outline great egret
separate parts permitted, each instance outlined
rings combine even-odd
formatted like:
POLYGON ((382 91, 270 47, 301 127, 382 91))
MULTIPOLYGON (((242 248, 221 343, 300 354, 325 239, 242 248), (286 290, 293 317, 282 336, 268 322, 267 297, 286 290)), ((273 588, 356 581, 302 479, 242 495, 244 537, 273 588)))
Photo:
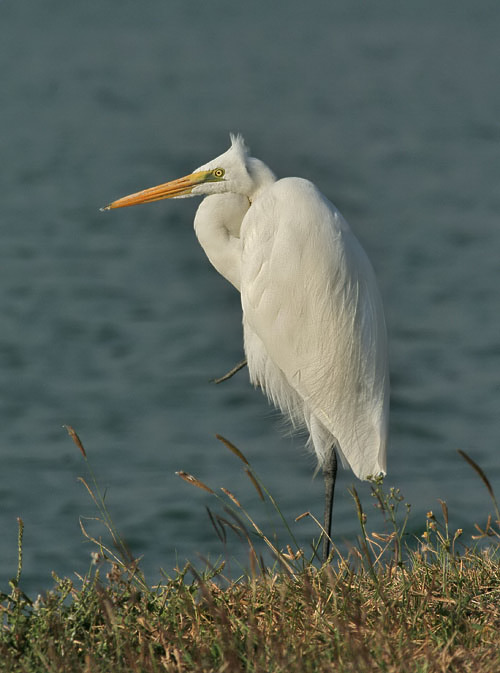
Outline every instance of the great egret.
POLYGON ((251 383, 263 389, 270 401, 288 417, 296 428, 306 428, 325 481, 325 510, 323 546, 323 561, 328 559, 332 511, 338 452, 344 465, 349 465, 359 479, 385 474, 389 395, 386 331, 382 304, 372 267, 364 251, 340 213, 309 180, 292 177, 277 180, 271 170, 260 160, 250 157, 242 137, 231 135, 231 146, 226 152, 182 178, 126 196, 106 206, 105 210, 171 198, 206 195, 195 215, 194 226, 199 242, 216 270, 240 291, 243 314, 244 345, 251 383))

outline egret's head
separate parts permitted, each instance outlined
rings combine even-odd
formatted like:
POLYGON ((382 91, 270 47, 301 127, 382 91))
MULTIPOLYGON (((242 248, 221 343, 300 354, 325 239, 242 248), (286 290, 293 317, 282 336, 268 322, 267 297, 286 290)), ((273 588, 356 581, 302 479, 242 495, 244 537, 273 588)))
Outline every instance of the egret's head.
POLYGON ((223 154, 197 169, 192 173, 184 177, 130 195, 117 200, 102 209, 106 210, 139 204, 152 202, 168 198, 180 198, 199 195, 206 195, 229 192, 250 196, 260 185, 260 179, 265 169, 274 180, 271 172, 259 161, 248 156, 248 151, 241 135, 231 135, 231 147, 223 154))

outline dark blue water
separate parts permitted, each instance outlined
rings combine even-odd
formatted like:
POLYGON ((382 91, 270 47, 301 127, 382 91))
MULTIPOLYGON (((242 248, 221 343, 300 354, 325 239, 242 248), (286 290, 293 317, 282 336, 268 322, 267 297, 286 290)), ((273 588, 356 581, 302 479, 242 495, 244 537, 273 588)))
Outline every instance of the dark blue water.
MULTIPOLYGON (((500 7, 497 2, 337 2, 237 3, 221 0, 209 3, 94 1, 0 1, 1 102, 0 107, 0 316, 0 590, 16 570, 17 515, 25 522, 24 587, 33 593, 50 585, 50 570, 69 576, 87 569, 92 548, 80 535, 79 516, 95 516, 95 507, 76 477, 87 475, 84 462, 61 425, 72 424, 82 438, 116 524, 152 579, 178 562, 223 552, 203 508, 213 500, 174 476, 176 469, 192 472, 212 486, 229 486, 267 524, 274 526, 272 513, 258 510, 255 493, 237 460, 214 437, 216 431, 231 438, 247 455, 290 519, 308 509, 321 513, 321 480, 311 481, 314 462, 303 448, 303 437, 291 441, 261 395, 249 386, 245 371, 219 388, 208 382, 242 358, 239 299, 235 291, 212 270, 191 231, 196 199, 102 214, 98 209, 115 197, 185 174, 226 149, 229 131, 242 131, 253 152, 279 174, 311 178, 345 214, 373 261, 385 301, 391 349, 392 405, 388 484, 398 485, 413 506, 413 530, 418 530, 428 509, 438 509, 437 497, 448 501, 453 525, 469 527, 489 512, 488 494, 455 450, 466 449, 482 466, 500 491, 498 438, 500 427, 500 228, 500 89, 498 82, 500 7)), ((347 490, 354 476, 340 473, 335 520, 338 538, 355 539, 356 512, 347 490)), ((316 531, 312 522, 304 519, 293 530, 304 546, 316 531)), ((238 552, 233 540, 227 553, 238 552)))

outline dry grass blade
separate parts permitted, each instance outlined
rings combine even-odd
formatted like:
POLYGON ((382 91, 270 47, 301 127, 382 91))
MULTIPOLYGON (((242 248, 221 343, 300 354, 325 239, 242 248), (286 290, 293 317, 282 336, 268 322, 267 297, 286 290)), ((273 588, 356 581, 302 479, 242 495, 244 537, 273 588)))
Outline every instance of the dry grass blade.
POLYGON ((242 509, 242 507, 240 503, 234 495, 227 489, 223 487, 221 487, 221 489, 232 501, 238 508, 242 509))
POLYGON ((244 525, 234 512, 232 512, 226 508, 224 508, 238 523, 237 525, 231 522, 226 518, 219 515, 216 516, 218 522, 221 527, 225 526, 229 528, 242 540, 247 540, 251 546, 249 533, 248 532, 244 525))
POLYGON ((500 521, 500 512, 497 501, 490 483, 484 472, 480 466, 464 451, 459 449, 458 452, 467 463, 474 469, 481 479, 485 485, 493 502, 497 519, 500 521))
POLYGON ((258 494, 261 501, 265 500, 263 493, 259 484, 257 480, 249 468, 245 468, 245 472, 251 481, 258 494))
MULTIPOLYGON (((308 517, 312 519, 317 526, 321 532, 320 538, 317 543, 313 545, 313 551, 314 555, 313 558, 316 557, 318 561, 323 562, 318 554, 318 549, 322 539, 327 534, 323 526, 320 522, 310 511, 306 511, 300 515, 295 518, 295 522, 298 522, 304 518, 308 517)), ((335 545, 331 537, 329 537, 331 548, 330 555, 332 559, 335 551, 335 545)))
POLYGON ((70 436, 73 440, 76 445, 79 449, 85 459, 87 459, 86 453, 83 445, 78 435, 72 426, 67 425, 63 425, 63 426, 67 431, 70 436))
POLYGON ((448 508, 446 502, 438 498, 439 503, 440 502, 443 514, 443 517, 446 525, 448 525, 449 521, 448 514, 448 508))
MULTIPOLYGON (((97 546, 100 550, 103 556, 107 555, 108 558, 112 559, 114 563, 125 569, 125 566, 122 560, 107 546, 103 544, 101 540, 99 540, 91 535, 86 529, 83 523, 83 519, 84 518, 80 517, 79 522, 81 531, 85 538, 97 546)), ((101 522, 101 519, 93 517, 85 519, 87 520, 101 522)))
POLYGON ((10 583, 13 589, 18 587, 20 582, 22 570, 23 562, 23 543, 24 523, 21 517, 17 517, 18 529, 18 564, 16 576, 10 583))
POLYGON ((93 501, 99 510, 101 509, 100 504, 94 494, 94 493, 83 477, 79 477, 78 476, 77 481, 79 481, 84 485, 93 501))
POLYGON ((245 359, 241 361, 225 374, 221 377, 213 379, 212 382, 219 384, 231 378, 247 364, 247 360, 245 359))
MULTIPOLYGON (((297 522, 304 518, 309 516, 310 517, 314 519, 313 515, 308 511, 305 512, 295 518, 295 522, 297 522)), ((315 521, 318 523, 320 523, 316 521, 318 520, 315 521)))
POLYGON ((224 544, 226 543, 227 539, 226 533, 224 528, 218 520, 211 512, 210 508, 206 507, 206 509, 213 527, 220 541, 224 544))
POLYGON ((216 438, 220 441, 235 455, 244 463, 248 466, 250 465, 249 462, 243 454, 234 444, 224 437, 216 433, 216 438))
POLYGON ((359 521, 361 527, 362 535, 360 539, 360 545, 368 564, 368 567, 373 579, 377 580, 372 558, 367 542, 368 536, 366 529, 366 516, 363 510, 359 496, 354 486, 352 486, 349 490, 355 502, 359 521))
POLYGON ((288 563, 281 552, 275 547, 270 540, 255 523, 256 522, 251 521, 252 524, 257 533, 266 544, 280 564, 289 574, 292 578, 296 576, 294 569, 288 563))
POLYGON ((192 475, 186 472, 182 471, 177 471, 175 474, 180 477, 187 482, 211 494, 215 495, 215 492, 209 487, 198 479, 192 475))

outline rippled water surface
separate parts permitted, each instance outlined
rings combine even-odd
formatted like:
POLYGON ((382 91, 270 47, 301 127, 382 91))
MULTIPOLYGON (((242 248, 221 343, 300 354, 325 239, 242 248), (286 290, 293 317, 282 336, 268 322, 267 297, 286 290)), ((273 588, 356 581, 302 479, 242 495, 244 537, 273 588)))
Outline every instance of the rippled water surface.
MULTIPOLYGON (((66 575, 87 570, 92 547, 81 538, 79 516, 95 516, 95 508, 77 476, 88 476, 84 462, 62 426, 72 424, 82 438, 114 520, 152 579, 184 559, 223 553, 204 510, 213 501, 175 476, 176 469, 192 472, 212 486, 229 486, 264 525, 275 526, 272 512, 258 509, 255 492, 236 459, 213 437, 218 431, 243 449, 290 520, 306 510, 321 512, 321 479, 311 480, 314 463, 303 447, 303 438, 290 439, 262 396, 250 387, 245 371, 219 388, 208 382, 242 358, 239 298, 211 268, 192 233, 195 199, 107 213, 98 210, 113 198, 187 173, 227 148, 229 131, 242 131, 253 152, 279 174, 311 178, 345 215, 372 259, 385 301, 391 349, 392 409, 388 484, 398 485, 413 506, 412 530, 417 531, 427 510, 438 507, 437 497, 448 501, 453 525, 469 526, 489 509, 487 493, 455 450, 466 449, 482 466, 500 491, 498 438, 500 427, 500 254, 500 89, 498 82, 500 7, 497 2, 325 2, 179 3, 25 1, 0 2, 0 57, 2 62, 0 249, 0 591, 16 570, 16 516, 25 522, 24 588, 34 592, 50 585, 50 570, 66 575)), ((339 476, 335 521, 338 539, 353 539, 357 531, 353 502, 346 491, 354 477, 344 470, 339 476)), ((310 519, 292 525, 300 543, 306 545, 316 531, 310 519)), ((228 554, 237 553, 238 543, 229 541, 228 554)))

